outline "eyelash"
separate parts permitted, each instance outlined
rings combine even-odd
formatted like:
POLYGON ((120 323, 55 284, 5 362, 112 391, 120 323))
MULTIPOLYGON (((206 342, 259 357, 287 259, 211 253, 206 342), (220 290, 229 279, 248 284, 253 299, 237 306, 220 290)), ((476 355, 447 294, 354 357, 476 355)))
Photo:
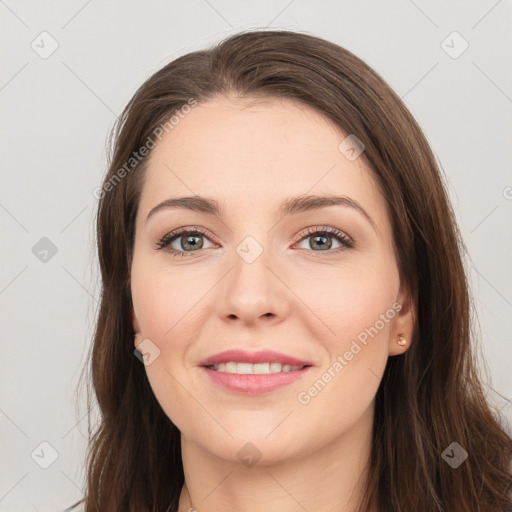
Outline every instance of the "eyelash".
MULTIPOLYGON (((316 227, 309 227, 306 231, 301 233, 296 243, 300 242, 304 239, 318 234, 334 238, 342 244, 342 247, 333 250, 319 251, 307 250, 316 256, 320 256, 318 253, 326 252, 331 254, 340 252, 355 247, 354 241, 344 233, 336 228, 316 227)), ((185 235, 202 235, 208 238, 208 234, 201 228, 195 226, 191 228, 182 228, 165 235, 157 244, 156 250, 162 250, 179 237, 185 235)), ((174 249, 170 249, 166 251, 173 257, 183 257, 192 256, 192 254, 200 251, 183 251, 174 249)))

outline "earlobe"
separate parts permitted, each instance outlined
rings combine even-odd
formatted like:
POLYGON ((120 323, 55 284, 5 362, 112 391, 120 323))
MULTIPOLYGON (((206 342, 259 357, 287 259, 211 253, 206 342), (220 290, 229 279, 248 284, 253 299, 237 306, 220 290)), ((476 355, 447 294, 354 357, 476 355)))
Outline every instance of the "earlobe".
POLYGON ((402 354, 410 348, 414 331, 415 321, 415 307, 410 293, 407 289, 399 293, 399 295, 396 302, 401 305, 393 323, 393 327, 390 333, 389 350, 389 355, 392 356, 402 354))

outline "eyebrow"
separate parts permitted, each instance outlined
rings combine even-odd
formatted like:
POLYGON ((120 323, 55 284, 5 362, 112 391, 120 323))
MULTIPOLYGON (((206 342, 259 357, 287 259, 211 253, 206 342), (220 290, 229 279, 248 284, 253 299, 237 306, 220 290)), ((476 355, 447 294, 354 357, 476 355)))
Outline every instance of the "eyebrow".
MULTIPOLYGON (((347 196, 334 196, 302 195, 289 198, 283 201, 278 211, 281 217, 320 209, 326 207, 339 205, 352 208, 359 212, 371 225, 376 232, 377 227, 374 221, 362 206, 358 202, 347 196)), ((169 208, 177 208, 186 209, 201 213, 222 217, 222 210, 217 201, 197 195, 188 197, 174 198, 170 198, 160 203, 151 209, 147 217, 146 221, 158 211, 169 208)))

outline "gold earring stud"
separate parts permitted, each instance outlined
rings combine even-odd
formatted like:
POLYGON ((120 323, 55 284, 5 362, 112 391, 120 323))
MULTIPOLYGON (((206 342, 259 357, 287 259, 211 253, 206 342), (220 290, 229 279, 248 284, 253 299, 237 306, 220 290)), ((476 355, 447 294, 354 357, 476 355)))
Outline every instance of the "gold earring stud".
POLYGON ((398 341, 397 339, 397 344, 401 346, 404 346, 407 342, 402 334, 400 334, 399 337, 398 341))

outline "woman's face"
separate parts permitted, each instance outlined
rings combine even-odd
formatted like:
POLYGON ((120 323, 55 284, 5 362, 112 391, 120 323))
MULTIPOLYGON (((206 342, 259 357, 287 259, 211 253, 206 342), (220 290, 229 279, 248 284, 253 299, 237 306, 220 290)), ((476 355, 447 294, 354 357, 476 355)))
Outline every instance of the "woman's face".
MULTIPOLYGON (((357 150, 344 135, 332 122, 307 106, 286 99, 216 98, 193 108, 161 140, 152 152, 136 219, 136 234, 131 276, 134 330, 143 334, 136 341, 148 354, 144 367, 159 404, 187 441, 221 459, 239 463, 246 454, 261 457, 259 464, 288 459, 318 450, 363 425, 372 425, 374 399, 389 355, 397 355, 407 349, 396 344, 399 334, 410 340, 412 333, 412 312, 408 295, 402 294, 393 248, 391 226, 386 204, 357 150), (263 355, 257 366, 246 364, 209 369, 202 365, 206 359, 229 349, 248 352, 273 351, 309 364, 305 369, 277 373, 283 367, 267 364, 285 358, 263 355), (175 206, 153 209, 165 201, 184 197, 214 201, 219 212, 175 206), (344 196, 363 210, 344 203, 327 205, 293 198, 311 196, 344 196), (266 375, 232 374, 247 371, 272 372, 266 375), (193 232, 172 237, 181 228, 193 232)), ((226 362, 245 362, 242 355, 220 356, 226 362)))

